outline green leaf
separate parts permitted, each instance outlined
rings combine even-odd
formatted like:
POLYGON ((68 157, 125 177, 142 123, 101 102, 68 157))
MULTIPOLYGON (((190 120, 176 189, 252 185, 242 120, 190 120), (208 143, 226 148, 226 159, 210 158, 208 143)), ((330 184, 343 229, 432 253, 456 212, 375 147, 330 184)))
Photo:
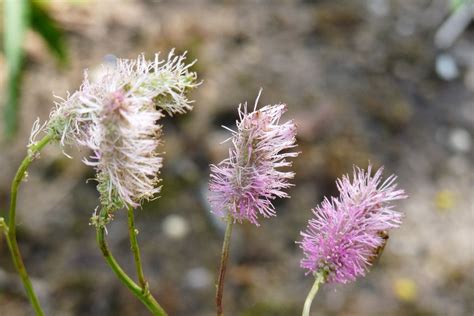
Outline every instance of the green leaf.
POLYGON ((68 54, 67 47, 65 43, 64 35, 63 30, 59 27, 57 23, 51 16, 44 5, 38 1, 31 1, 31 28, 36 32, 44 39, 48 46, 48 47, 62 65, 66 65, 68 61, 68 54))
POLYGON ((19 93, 21 81, 21 73, 23 62, 23 49, 22 45, 24 40, 27 27, 29 23, 29 8, 30 2, 27 0, 4 0, 4 47, 7 66, 7 102, 4 113, 5 123, 5 131, 7 136, 10 137, 14 135, 17 128, 17 124, 19 93))

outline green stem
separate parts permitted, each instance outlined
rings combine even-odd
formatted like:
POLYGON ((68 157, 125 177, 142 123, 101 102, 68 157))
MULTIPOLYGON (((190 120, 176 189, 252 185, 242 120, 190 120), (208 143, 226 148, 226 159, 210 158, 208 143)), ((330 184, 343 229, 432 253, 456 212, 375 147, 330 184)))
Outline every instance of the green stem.
POLYGON ((131 249, 133 253, 137 272, 138 281, 144 292, 148 292, 148 284, 145 279, 143 270, 141 262, 141 258, 137 238, 138 231, 135 227, 134 218, 134 211, 132 207, 128 207, 128 226, 131 249))
MULTIPOLYGON (((154 316, 167 316, 167 314, 154 298, 149 291, 144 291, 144 289, 135 283, 126 273, 120 266, 113 256, 108 247, 107 243, 105 239, 105 229, 104 225, 97 225, 96 235, 98 244, 106 261, 121 282, 143 303, 154 316)), ((100 213, 100 218, 106 219, 109 215, 107 209, 102 209, 100 213)))
MULTIPOLYGON (((39 153, 52 139, 52 135, 47 135, 36 143, 29 147, 27 156, 25 157, 17 171, 11 185, 11 195, 9 215, 9 225, 10 229, 15 226, 16 216, 16 209, 17 195, 18 189, 24 177, 29 166, 37 157, 39 153)), ((16 236, 16 232, 13 228, 12 236, 16 236)))
POLYGON ((223 309, 222 300, 223 298, 224 282, 227 264, 228 259, 229 255, 229 250, 232 232, 233 225, 234 221, 229 214, 226 219, 227 223, 222 249, 220 265, 217 283, 216 298, 216 307, 218 316, 224 316, 223 309))
POLYGON ((36 294, 35 293, 32 284, 30 280, 22 258, 17 241, 16 232, 16 209, 18 188, 26 174, 26 172, 31 163, 36 159, 39 153, 53 138, 51 135, 46 135, 44 138, 29 147, 27 156, 25 157, 16 173, 11 185, 10 209, 9 210, 8 226, 4 228, 8 246, 11 254, 14 265, 22 281, 28 297, 36 315, 43 316, 44 314, 36 294))
POLYGON ((310 308, 313 300, 319 289, 320 285, 324 283, 326 277, 326 273, 324 272, 317 272, 319 273, 315 273, 315 281, 305 301, 302 316, 309 316, 310 314, 310 308))

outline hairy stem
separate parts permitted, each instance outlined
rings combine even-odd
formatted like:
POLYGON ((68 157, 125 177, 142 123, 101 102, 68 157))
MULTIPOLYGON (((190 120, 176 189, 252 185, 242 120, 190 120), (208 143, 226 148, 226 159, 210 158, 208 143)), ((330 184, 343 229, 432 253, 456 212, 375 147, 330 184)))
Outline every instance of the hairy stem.
POLYGON ((310 314, 310 310, 312 302, 319 289, 320 285, 324 282, 326 275, 324 272, 319 272, 315 274, 315 281, 305 301, 302 316, 309 316, 310 314))
POLYGON ((16 214, 17 196, 19 187, 26 174, 26 172, 31 163, 38 157, 39 153, 52 139, 52 135, 47 135, 39 141, 33 144, 29 147, 27 156, 25 157, 17 171, 11 185, 10 205, 8 221, 8 225, 3 224, 3 228, 14 265, 21 279, 30 302, 36 314, 43 316, 44 314, 36 294, 34 290, 28 274, 21 255, 17 241, 16 228, 16 214))
MULTIPOLYGON (((152 314, 156 316, 167 316, 167 314, 164 310, 158 303, 149 291, 145 291, 145 289, 136 284, 126 273, 120 266, 113 256, 111 252, 108 247, 105 237, 106 232, 104 225, 97 225, 96 234, 97 241, 99 246, 106 261, 121 282, 144 304, 152 314)), ((100 213, 100 217, 105 220, 106 220, 109 215, 107 210, 103 208, 100 213)))
POLYGON ((223 298, 224 282, 227 265, 229 254, 229 250, 232 232, 233 224, 234 221, 229 214, 226 219, 227 223, 222 249, 220 265, 218 276, 217 284, 216 289, 217 287, 216 294, 216 307, 218 316, 224 316, 222 302, 223 298))
POLYGON ((145 279, 141 261, 141 257, 137 239, 138 230, 135 228, 134 215, 134 211, 132 207, 128 207, 128 226, 131 249, 133 253, 137 272, 138 281, 144 292, 148 292, 148 284, 145 279))

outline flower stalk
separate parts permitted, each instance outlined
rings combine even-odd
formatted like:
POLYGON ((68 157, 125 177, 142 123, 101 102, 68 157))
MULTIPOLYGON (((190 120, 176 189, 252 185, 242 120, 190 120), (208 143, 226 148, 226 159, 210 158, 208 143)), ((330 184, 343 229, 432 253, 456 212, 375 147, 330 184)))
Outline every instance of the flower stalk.
POLYGON ((323 284, 325 280, 326 274, 324 271, 320 271, 322 272, 315 273, 315 281, 305 301, 303 310, 302 315, 303 316, 309 316, 310 314, 310 310, 312 302, 317 294, 321 284, 323 284))
POLYGON ((136 268, 138 280, 139 283, 142 288, 143 292, 148 292, 149 290, 148 282, 145 279, 141 261, 141 257, 137 239, 138 231, 135 227, 134 218, 134 212, 133 208, 129 206, 128 209, 128 224, 129 236, 131 247, 134 257, 136 268))
POLYGON ((37 296, 35 292, 27 271, 22 258, 17 241, 16 228, 16 210, 18 190, 21 183, 24 178, 31 163, 39 156, 39 152, 53 139, 52 135, 48 134, 37 142, 31 143, 29 146, 27 155, 21 163, 11 184, 11 192, 8 225, 2 217, 0 225, 5 234, 9 250, 15 267, 20 277, 27 294, 29 300, 37 316, 43 316, 44 314, 37 296))
POLYGON ((227 221, 224 239, 222 248, 220 266, 218 274, 218 278, 216 288, 216 308, 218 316, 223 316, 223 306, 222 302, 223 298, 224 282, 228 259, 229 255, 229 251, 231 238, 234 221, 230 213, 226 218, 226 223, 227 221))
MULTIPOLYGON (((107 263, 114 272, 120 281, 143 303, 154 316, 166 316, 168 315, 155 299, 147 288, 140 286, 133 281, 121 267, 112 254, 105 239, 106 230, 104 225, 97 225, 96 230, 96 236, 99 247, 107 263)), ((100 212, 99 216, 103 222, 107 222, 110 215, 109 212, 106 208, 102 208, 100 212)))

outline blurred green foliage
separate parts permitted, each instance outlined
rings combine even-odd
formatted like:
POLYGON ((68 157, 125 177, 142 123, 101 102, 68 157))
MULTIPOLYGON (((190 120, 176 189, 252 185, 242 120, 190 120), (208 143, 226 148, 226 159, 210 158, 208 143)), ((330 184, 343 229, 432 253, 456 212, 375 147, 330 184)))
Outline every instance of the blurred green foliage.
POLYGON ((12 136, 15 132, 17 128, 17 120, 19 93, 21 81, 21 73, 23 61, 23 54, 22 45, 25 37, 25 33, 29 23, 29 0, 4 0, 4 48, 8 74, 6 91, 7 97, 7 103, 5 107, 5 127, 7 136, 12 136))
POLYGON ((55 56, 61 65, 66 65, 68 60, 68 54, 63 32, 54 19, 50 15, 46 6, 47 1, 20 0, 3 0, 4 11, 4 32, 3 36, 4 44, 4 51, 6 60, 8 77, 7 78, 6 104, 4 112, 5 128, 5 135, 10 138, 15 135, 18 125, 18 117, 22 74, 24 63, 24 58, 23 45, 27 29, 30 28, 41 36, 50 50, 55 56))
POLYGON ((33 1, 31 3, 31 16, 30 18, 31 28, 35 31, 40 34, 48 46, 50 50, 55 56, 60 64, 64 67, 68 61, 68 54, 63 31, 58 25, 56 21, 51 17, 43 3, 45 2, 33 1))
POLYGON ((462 6, 466 4, 474 4, 474 0, 451 0, 450 3, 451 9, 454 11, 458 9, 462 6))

